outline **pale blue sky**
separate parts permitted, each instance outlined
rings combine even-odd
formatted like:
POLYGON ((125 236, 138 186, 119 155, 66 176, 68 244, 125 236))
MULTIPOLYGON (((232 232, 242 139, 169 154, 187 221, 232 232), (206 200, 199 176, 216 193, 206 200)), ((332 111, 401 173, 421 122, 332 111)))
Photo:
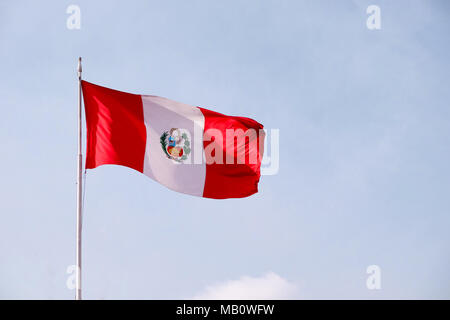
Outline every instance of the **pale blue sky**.
POLYGON ((0 188, 0 298, 72 299, 75 292, 66 288, 66 267, 75 263, 77 56, 83 56, 85 80, 131 93, 160 95, 227 114, 252 117, 269 128, 280 128, 280 173, 262 177, 258 194, 246 199, 218 201, 175 193, 133 170, 117 166, 105 166, 88 172, 84 221, 84 297, 92 299, 125 298, 154 299, 194 297, 213 284, 248 276, 257 278, 271 271, 298 288, 292 298, 450 298, 450 169, 449 52, 450 2, 437 0, 369 1, 77 1, 2 1, 0 5, 0 87, 2 114, 0 122, 2 181, 0 188), (374 3, 381 7, 382 30, 373 31, 366 29, 366 7, 374 3), (366 289, 366 266, 378 264, 382 271, 382 289, 373 291, 366 289), (81 7, 81 30, 66 29, 66 8, 72 3, 81 7))

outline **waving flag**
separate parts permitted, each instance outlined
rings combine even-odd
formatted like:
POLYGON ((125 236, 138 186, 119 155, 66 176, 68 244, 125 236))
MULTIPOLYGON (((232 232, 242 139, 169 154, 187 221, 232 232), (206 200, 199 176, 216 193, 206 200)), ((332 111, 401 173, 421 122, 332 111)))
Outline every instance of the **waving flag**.
POLYGON ((105 164, 121 165, 134 169, 173 190, 192 195, 218 199, 247 197, 257 192, 264 141, 263 126, 254 120, 242 117, 228 116, 202 108, 192 106, 157 96, 132 94, 114 90, 83 81, 82 86, 85 107, 87 130, 87 144, 86 169, 92 169, 105 164))

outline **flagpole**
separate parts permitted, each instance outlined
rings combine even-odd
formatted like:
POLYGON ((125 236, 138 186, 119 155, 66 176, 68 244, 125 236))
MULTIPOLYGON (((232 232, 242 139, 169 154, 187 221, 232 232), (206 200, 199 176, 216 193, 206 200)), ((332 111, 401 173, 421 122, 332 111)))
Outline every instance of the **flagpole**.
POLYGON ((75 300, 82 300, 81 291, 81 263, 82 253, 81 255, 82 235, 82 110, 81 101, 82 97, 81 80, 82 70, 81 61, 81 57, 79 57, 77 70, 78 76, 78 158, 77 171, 78 169, 77 178, 77 218, 76 241, 76 262, 77 266, 76 275, 76 295, 75 300))

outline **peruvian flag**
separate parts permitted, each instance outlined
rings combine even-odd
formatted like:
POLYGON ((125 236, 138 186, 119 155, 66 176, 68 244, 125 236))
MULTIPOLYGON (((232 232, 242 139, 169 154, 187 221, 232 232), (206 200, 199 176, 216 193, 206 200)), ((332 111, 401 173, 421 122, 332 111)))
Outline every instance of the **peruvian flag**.
POLYGON ((257 192, 260 175, 260 170, 265 135, 261 124, 249 118, 228 116, 202 108, 192 106, 157 96, 132 94, 114 90, 83 81, 82 86, 85 107, 87 130, 87 144, 86 169, 92 169, 105 164, 121 165, 137 170, 165 186, 175 191, 197 196, 219 199, 247 197, 257 192))

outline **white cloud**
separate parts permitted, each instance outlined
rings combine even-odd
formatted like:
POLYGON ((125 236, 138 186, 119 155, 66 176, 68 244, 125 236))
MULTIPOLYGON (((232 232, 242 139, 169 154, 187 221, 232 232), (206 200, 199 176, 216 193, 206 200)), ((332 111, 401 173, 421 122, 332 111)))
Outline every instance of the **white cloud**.
POLYGON ((205 287, 204 291, 194 297, 193 299, 218 300, 229 300, 234 299, 238 300, 255 299, 295 299, 295 295, 297 291, 297 287, 283 278, 273 272, 269 272, 260 277, 254 277, 244 276, 237 280, 231 280, 205 287))

